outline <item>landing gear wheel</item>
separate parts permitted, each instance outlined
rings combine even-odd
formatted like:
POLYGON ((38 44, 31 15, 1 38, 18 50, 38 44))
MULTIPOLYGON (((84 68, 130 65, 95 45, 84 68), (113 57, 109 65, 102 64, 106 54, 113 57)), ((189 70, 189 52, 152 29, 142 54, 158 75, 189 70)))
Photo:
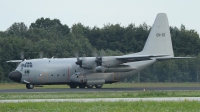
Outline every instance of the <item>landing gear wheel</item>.
POLYGON ((77 85, 75 84, 70 84, 70 86, 69 84, 70 88, 77 88, 77 85))
POLYGON ((103 85, 101 84, 99 84, 94 86, 97 88, 102 88, 103 85))
POLYGON ((26 88, 29 89, 33 89, 34 87, 34 85, 32 84, 26 84, 26 88))
POLYGON ((81 88, 85 88, 87 86, 85 85, 78 85, 80 89, 81 88))
POLYGON ((95 86, 93 85, 87 85, 87 88, 93 88, 95 86))

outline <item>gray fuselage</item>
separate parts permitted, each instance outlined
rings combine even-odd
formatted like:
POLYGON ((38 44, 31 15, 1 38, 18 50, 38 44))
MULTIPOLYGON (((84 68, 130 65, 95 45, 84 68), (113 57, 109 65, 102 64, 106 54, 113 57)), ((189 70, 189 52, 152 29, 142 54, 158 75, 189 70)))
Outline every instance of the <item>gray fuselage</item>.
POLYGON ((116 67, 112 67, 106 68, 105 72, 104 73, 100 72, 96 72, 92 69, 85 69, 80 67, 79 65, 75 64, 76 60, 76 58, 65 58, 55 59, 49 58, 51 59, 44 58, 46 59, 38 59, 26 60, 20 63, 16 69, 18 71, 22 74, 22 77, 20 83, 30 83, 35 85, 54 84, 65 84, 74 83, 69 79, 76 73, 80 73, 84 76, 87 81, 98 80, 105 80, 105 83, 110 83, 117 82, 124 79, 125 78, 136 73, 142 69, 156 62, 156 60, 152 60, 136 62, 126 63, 122 65, 116 67))

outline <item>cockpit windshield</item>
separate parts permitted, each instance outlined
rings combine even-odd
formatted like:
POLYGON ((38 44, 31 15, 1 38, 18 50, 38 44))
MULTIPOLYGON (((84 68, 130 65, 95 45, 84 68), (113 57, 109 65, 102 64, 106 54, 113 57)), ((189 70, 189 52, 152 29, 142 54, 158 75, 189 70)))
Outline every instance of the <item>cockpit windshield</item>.
POLYGON ((24 65, 24 67, 33 67, 32 62, 26 62, 24 65))
POLYGON ((25 65, 22 63, 21 66, 22 67, 25 65))
POLYGON ((23 62, 21 65, 21 69, 20 70, 22 71, 24 66, 23 62))
POLYGON ((29 68, 33 67, 33 66, 32 62, 28 62, 24 63, 24 62, 20 64, 22 65, 19 65, 21 71, 23 71, 23 68, 29 68))

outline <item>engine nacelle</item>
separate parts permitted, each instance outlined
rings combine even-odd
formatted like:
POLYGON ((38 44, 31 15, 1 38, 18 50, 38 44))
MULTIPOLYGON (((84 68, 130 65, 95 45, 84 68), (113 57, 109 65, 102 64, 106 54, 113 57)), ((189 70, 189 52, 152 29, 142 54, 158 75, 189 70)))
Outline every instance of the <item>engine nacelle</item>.
POLYGON ((70 77, 70 81, 72 82, 79 83, 86 83, 87 81, 87 80, 84 75, 83 75, 79 72, 78 72, 74 74, 70 77))
POLYGON ((119 60, 118 60, 114 57, 103 57, 102 60, 102 66, 106 67, 110 67, 122 64, 123 63, 119 60))
POLYGON ((82 60, 82 67, 86 69, 90 69, 94 67, 95 66, 96 66, 95 58, 96 59, 95 57, 89 57, 91 58, 86 58, 82 60))

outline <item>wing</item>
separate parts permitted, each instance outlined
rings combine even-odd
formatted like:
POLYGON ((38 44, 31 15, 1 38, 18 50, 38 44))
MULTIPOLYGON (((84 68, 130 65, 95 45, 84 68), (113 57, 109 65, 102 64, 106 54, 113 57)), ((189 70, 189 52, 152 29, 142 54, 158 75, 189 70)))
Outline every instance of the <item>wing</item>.
POLYGON ((123 61, 124 62, 130 62, 139 61, 150 60, 154 58, 162 57, 169 56, 167 55, 125 55, 123 56, 116 56, 116 59, 119 60, 123 61))
POLYGON ((11 60, 7 61, 7 63, 11 62, 12 63, 19 63, 23 61, 21 60, 11 60))

